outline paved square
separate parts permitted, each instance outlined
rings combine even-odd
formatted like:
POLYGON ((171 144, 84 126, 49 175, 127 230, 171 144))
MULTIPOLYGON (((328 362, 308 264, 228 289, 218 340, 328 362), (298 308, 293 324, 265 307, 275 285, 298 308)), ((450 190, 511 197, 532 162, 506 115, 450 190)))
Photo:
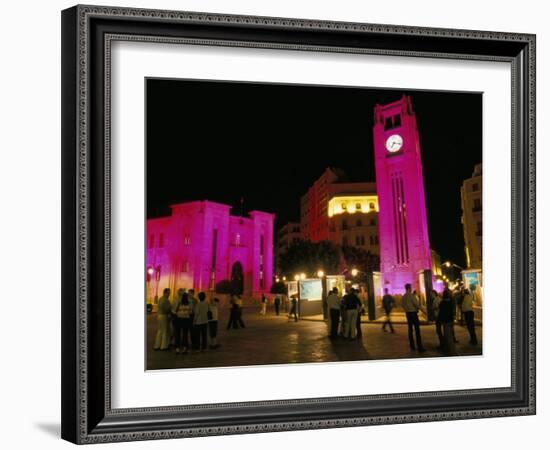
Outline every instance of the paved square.
MULTIPOLYGON (((329 362, 359 360, 442 357, 442 353, 437 350, 439 343, 433 323, 421 326, 423 343, 427 351, 423 355, 409 349, 408 340, 407 325, 403 324, 394 325, 396 333, 383 332, 379 323, 362 323, 363 336, 362 340, 349 341, 344 339, 330 340, 327 336, 327 327, 324 322, 313 320, 290 321, 283 311, 279 317, 269 310, 266 316, 259 315, 259 308, 245 307, 243 313, 244 329, 226 329, 228 318, 228 309, 220 308, 220 316, 218 340, 220 347, 216 350, 178 355, 173 348, 168 351, 152 351, 157 323, 157 315, 153 313, 147 315, 147 369, 218 367, 297 363, 329 362)), ((455 332, 458 342, 456 349, 459 356, 474 355, 482 355, 482 328, 478 326, 476 330, 479 342, 479 346, 470 346, 467 328, 456 325, 455 332)), ((396 318, 400 316, 397 311, 396 318)))

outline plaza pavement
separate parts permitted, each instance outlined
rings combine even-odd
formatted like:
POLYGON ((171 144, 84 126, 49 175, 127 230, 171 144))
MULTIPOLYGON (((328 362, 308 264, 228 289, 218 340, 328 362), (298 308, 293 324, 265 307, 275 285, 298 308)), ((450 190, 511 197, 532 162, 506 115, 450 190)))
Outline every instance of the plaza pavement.
MULTIPOLYGON (((284 311, 277 317, 271 309, 266 316, 259 315, 259 308, 247 307, 242 314, 246 328, 226 330, 228 318, 228 310, 223 307, 220 311, 220 317, 218 341, 221 348, 177 356, 174 349, 167 351, 153 351, 153 346, 157 324, 157 313, 150 313, 147 317, 147 370, 177 368, 219 367, 273 364, 327 362, 362 360, 443 357, 442 353, 436 349, 439 344, 433 323, 421 325, 423 344, 427 351, 423 355, 409 349, 407 327, 404 323, 394 325, 396 334, 382 332, 380 323, 362 323, 363 336, 362 340, 350 341, 342 339, 330 340, 327 336, 327 325, 319 320, 308 320, 290 321, 284 311)), ((454 331, 459 342, 456 346, 457 354, 461 356, 482 355, 482 327, 477 326, 478 346, 471 346, 466 328, 456 325, 454 331)))

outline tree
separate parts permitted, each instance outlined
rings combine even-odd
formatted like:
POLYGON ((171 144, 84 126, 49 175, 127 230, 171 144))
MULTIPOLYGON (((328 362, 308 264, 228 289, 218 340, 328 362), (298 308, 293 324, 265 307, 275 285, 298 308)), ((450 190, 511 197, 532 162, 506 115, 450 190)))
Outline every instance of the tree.
POLYGON ((337 273, 340 257, 340 250, 338 246, 328 241, 315 242, 300 240, 293 244, 280 256, 279 265, 282 274, 291 277, 299 273, 304 273, 311 275, 322 269, 326 274, 337 273))
POLYGON ((354 268, 358 270, 360 278, 364 278, 364 274, 367 273, 380 270, 380 259, 378 255, 373 254, 369 251, 358 247, 350 246, 342 246, 342 253, 345 263, 348 268, 354 268))
POLYGON ((287 287, 285 283, 280 281, 278 282, 273 283, 270 292, 273 294, 287 294, 287 287))

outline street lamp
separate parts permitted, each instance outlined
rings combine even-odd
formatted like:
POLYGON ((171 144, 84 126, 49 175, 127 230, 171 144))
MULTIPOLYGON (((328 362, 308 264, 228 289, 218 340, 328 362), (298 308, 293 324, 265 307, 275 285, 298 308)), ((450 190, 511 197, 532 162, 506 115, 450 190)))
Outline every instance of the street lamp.
POLYGON ((305 273, 301 273, 299 276, 300 281, 301 280, 305 280, 306 279, 306 275, 305 273))
POLYGON ((356 268, 355 268, 351 270, 351 273, 353 277, 357 276, 359 272, 356 268))
POLYGON ((301 275, 297 274, 294 276, 294 280, 296 281, 300 280, 300 276, 301 275))
POLYGON ((464 270, 464 268, 456 264, 451 262, 452 261, 447 261, 442 265, 449 268, 451 267, 455 267, 461 270, 464 270))
POLYGON ((317 276, 320 278, 322 278, 324 275, 324 271, 322 270, 318 270, 317 272, 317 276))

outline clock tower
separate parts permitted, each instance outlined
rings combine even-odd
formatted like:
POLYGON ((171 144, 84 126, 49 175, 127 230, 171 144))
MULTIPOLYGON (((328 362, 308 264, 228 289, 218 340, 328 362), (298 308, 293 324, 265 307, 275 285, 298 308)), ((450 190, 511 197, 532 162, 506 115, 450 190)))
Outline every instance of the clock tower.
POLYGON ((404 293, 404 284, 409 283, 415 288, 419 289, 418 274, 422 271, 431 270, 432 266, 427 221, 420 144, 415 113, 409 96, 403 96, 400 100, 384 105, 376 105, 374 109, 374 120, 373 135, 377 191, 379 204, 380 261, 383 286, 394 293, 404 293))

